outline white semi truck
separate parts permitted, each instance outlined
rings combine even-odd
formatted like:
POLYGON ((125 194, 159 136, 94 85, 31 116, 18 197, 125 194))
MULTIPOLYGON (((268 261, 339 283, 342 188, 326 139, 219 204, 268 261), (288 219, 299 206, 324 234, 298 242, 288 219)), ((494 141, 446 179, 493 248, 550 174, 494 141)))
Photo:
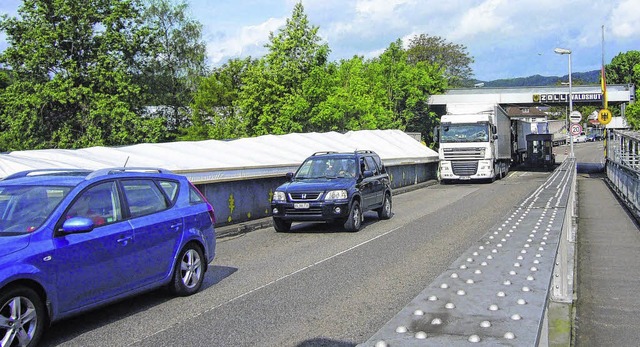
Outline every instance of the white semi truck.
POLYGON ((439 148, 439 176, 442 183, 459 180, 481 180, 492 181, 498 178, 506 177, 512 160, 511 121, 504 109, 497 104, 451 104, 447 106, 446 114, 441 117, 441 123, 438 130, 439 148))

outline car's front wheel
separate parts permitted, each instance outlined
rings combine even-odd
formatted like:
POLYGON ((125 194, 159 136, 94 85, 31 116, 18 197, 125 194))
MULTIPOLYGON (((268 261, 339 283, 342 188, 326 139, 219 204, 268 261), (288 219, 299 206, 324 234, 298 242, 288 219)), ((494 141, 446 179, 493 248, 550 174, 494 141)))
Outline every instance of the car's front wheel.
POLYGON ((10 289, 0 295, 0 338, 3 346, 36 346, 43 333, 47 321, 46 311, 42 300, 36 292, 28 287, 19 286, 10 289))
POLYGON ((362 211, 360 205, 358 201, 354 201, 352 204, 349 215, 344 225, 345 230, 350 231, 354 231, 354 232, 359 230, 362 224, 362 211))
POLYGON ((274 228, 277 232, 289 232, 292 224, 290 221, 286 221, 279 218, 273 218, 273 222, 274 228))
POLYGON ((392 205, 391 194, 387 193, 384 198, 383 205, 378 209, 376 211, 378 214, 379 219, 390 219, 391 217, 391 213, 392 205))
POLYGON ((203 284, 205 268, 204 257, 201 249, 195 244, 190 243, 182 251, 175 266, 171 288, 176 295, 183 296, 188 296, 197 292, 203 284))

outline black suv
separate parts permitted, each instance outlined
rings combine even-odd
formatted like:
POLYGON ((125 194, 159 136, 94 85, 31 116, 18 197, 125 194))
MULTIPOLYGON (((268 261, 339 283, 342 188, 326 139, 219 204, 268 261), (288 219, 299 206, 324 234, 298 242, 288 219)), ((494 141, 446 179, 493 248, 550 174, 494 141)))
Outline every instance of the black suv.
POLYGON ((389 177, 379 156, 374 151, 356 151, 347 153, 329 152, 317 152, 304 161, 295 174, 291 173, 287 174, 289 181, 276 189, 271 203, 274 226, 276 231, 281 232, 289 231, 293 221, 322 221, 342 224, 347 231, 358 231, 362 225, 363 211, 376 210, 380 219, 391 219, 392 194, 389 177))

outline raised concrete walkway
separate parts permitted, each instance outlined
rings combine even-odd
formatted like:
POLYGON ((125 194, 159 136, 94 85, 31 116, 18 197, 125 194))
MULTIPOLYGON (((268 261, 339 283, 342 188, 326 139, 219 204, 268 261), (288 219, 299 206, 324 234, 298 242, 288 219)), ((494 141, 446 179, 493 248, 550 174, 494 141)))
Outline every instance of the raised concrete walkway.
POLYGON ((640 346, 640 231, 636 223, 606 184, 606 174, 601 174, 578 174, 578 182, 577 281, 576 316, 574 322, 574 346, 640 346))

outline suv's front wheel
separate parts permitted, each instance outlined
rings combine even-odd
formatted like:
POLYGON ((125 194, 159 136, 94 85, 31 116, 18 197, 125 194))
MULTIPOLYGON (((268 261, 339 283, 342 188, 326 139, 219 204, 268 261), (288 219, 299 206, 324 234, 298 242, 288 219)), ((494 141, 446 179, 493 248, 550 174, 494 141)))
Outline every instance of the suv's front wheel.
POLYGON ((379 219, 389 219, 391 218, 391 214, 392 204, 391 195, 388 193, 386 193, 384 198, 383 205, 375 211, 379 214, 378 215, 379 219))
POLYGON ((277 232, 289 232, 292 224, 290 221, 286 221, 279 218, 273 218, 273 222, 274 228, 277 232))
POLYGON ((349 215, 343 227, 348 231, 354 231, 354 232, 359 230, 362 224, 362 211, 360 205, 358 201, 354 201, 352 204, 349 215))

